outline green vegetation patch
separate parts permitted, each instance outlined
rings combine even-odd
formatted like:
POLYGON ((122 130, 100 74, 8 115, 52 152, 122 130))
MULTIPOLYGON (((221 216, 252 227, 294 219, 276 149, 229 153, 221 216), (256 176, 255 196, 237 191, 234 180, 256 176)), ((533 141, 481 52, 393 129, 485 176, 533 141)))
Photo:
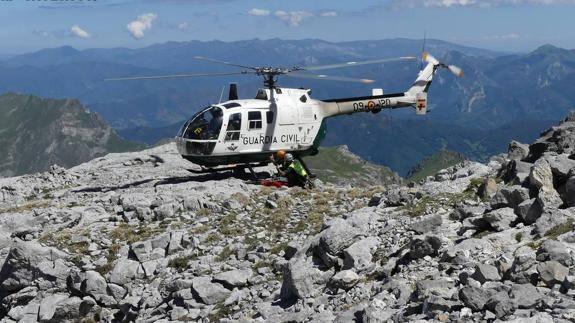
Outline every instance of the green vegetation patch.
POLYGON ((120 241, 124 241, 130 244, 135 242, 140 241, 146 240, 152 237, 160 234, 164 232, 164 229, 160 228, 153 228, 146 226, 131 226, 126 223, 122 223, 113 229, 110 234, 110 238, 114 240, 120 241))
POLYGON ((575 221, 573 219, 569 219, 564 223, 560 224, 552 228, 545 233, 545 237, 555 240, 561 235, 570 232, 574 229, 574 225, 575 221))
POLYGON ((402 210, 406 212, 410 216, 417 217, 437 212, 441 208, 452 208, 457 204, 469 199, 473 199, 476 198, 474 193, 468 191, 461 193, 441 193, 433 196, 427 195, 414 202, 400 208, 402 210))
POLYGON ((433 176, 434 175, 441 170, 454 166, 464 161, 466 159, 462 154, 446 150, 443 150, 430 157, 423 160, 416 166, 409 171, 407 175, 407 179, 411 182, 418 182, 424 179, 429 176, 433 176))

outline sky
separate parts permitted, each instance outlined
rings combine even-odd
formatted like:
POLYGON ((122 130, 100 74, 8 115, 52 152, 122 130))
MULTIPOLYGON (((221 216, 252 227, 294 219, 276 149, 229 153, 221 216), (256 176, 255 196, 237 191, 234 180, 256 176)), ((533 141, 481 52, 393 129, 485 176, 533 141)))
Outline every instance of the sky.
POLYGON ((430 38, 445 40, 465 45, 510 52, 526 52, 545 44, 571 49, 575 48, 575 0, 359 0, 347 1, 325 0, 32 0, 0 0, 0 54, 14 54, 67 45, 81 49, 119 47, 138 48, 169 41, 212 40, 232 41, 257 38, 262 39, 276 38, 291 39, 317 38, 336 42, 341 41, 395 38, 399 37, 421 39, 425 33, 430 38))

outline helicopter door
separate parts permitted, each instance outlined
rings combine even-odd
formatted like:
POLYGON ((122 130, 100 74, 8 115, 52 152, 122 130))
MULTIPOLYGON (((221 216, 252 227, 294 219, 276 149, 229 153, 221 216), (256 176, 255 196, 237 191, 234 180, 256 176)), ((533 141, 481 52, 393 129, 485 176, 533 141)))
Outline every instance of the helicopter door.
POLYGON ((225 141, 237 141, 240 139, 241 125, 241 113, 235 113, 230 115, 226 131, 225 141))

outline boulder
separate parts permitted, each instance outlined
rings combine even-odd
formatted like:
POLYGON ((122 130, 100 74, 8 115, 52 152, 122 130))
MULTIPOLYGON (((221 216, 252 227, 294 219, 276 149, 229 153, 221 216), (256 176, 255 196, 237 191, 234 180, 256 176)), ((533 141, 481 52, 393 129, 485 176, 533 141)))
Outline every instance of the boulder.
POLYGON ((500 170, 499 176, 507 183, 514 185, 522 185, 527 182, 529 178, 530 170, 533 164, 527 162, 515 160, 511 160, 500 170))
POLYGON ((113 269, 110 274, 110 278, 109 281, 119 285, 123 285, 127 284, 136 278, 144 278, 145 274, 139 262, 127 259, 119 259, 116 263, 113 269))
POLYGON ((92 296, 94 299, 98 299, 102 295, 107 295, 107 283, 105 279, 98 272, 94 271, 87 271, 85 274, 85 279, 82 283, 81 288, 82 293, 92 296))
POLYGON ((497 193, 498 189, 498 185, 495 179, 494 179, 490 177, 485 179, 484 180, 478 190, 478 196, 484 200, 493 198, 493 196, 497 193))
POLYGON ((441 246, 441 241, 438 237, 432 236, 427 236, 423 237, 418 237, 413 239, 410 244, 409 255, 408 253, 410 259, 414 260, 422 258, 426 256, 436 256, 438 251, 441 246))
POLYGON ((182 241, 184 234, 184 232, 180 231, 173 231, 175 232, 171 232, 169 245, 167 251, 167 255, 172 255, 182 250, 183 250, 182 241))
POLYGON ((127 193, 121 195, 119 201, 124 211, 135 211, 139 207, 144 208, 148 208, 153 204, 146 194, 140 193, 127 193))
POLYGON ((560 242, 552 240, 545 240, 538 250, 536 259, 540 262, 549 261, 556 261, 567 267, 572 267, 575 263, 573 257, 570 252, 564 244, 560 242))
POLYGON ((370 303, 364 310, 361 318, 361 322, 366 323, 380 323, 393 322, 396 315, 398 311, 393 309, 389 309, 387 305, 382 301, 377 299, 373 299, 370 303))
POLYGON ((306 298, 315 296, 319 291, 319 286, 324 285, 333 274, 333 270, 324 272, 320 270, 314 265, 311 257, 300 257, 296 255, 296 257, 292 258, 284 270, 283 281, 281 289, 281 296, 282 300, 288 300, 294 298, 306 298))
POLYGON ((529 176, 530 184, 537 189, 541 189, 543 187, 550 189, 554 189, 553 182, 553 175, 551 167, 548 161, 544 159, 540 159, 535 162, 532 168, 529 176))
POLYGON ((558 155, 545 156, 545 157, 549 163, 556 183, 563 183, 572 175, 575 170, 575 160, 570 159, 568 154, 562 154, 558 155))
POLYGON ((508 208, 503 208, 494 210, 488 213, 484 214, 483 218, 491 227, 497 231, 503 231, 509 229, 511 224, 518 218, 512 208, 506 207, 508 208))
POLYGON ((82 303, 82 299, 78 297, 74 296, 62 300, 58 302, 55 306, 54 312, 52 317, 52 321, 62 322, 69 321, 67 322, 76 320, 80 317, 86 317, 80 312, 80 308, 82 303))
POLYGON ((466 286, 459 290, 459 299, 468 307, 474 312, 478 311, 482 311, 487 303, 491 297, 493 293, 491 290, 487 290, 479 287, 470 286, 466 286))
POLYGON ((559 208, 563 203, 563 202, 558 192, 554 188, 542 187, 539 192, 537 197, 537 201, 540 206, 542 210, 553 209, 559 208))
POLYGON ((152 242, 150 241, 141 241, 139 242, 133 243, 130 248, 133 253, 139 262, 144 262, 150 260, 150 256, 152 252, 152 242))
POLYGON ((220 303, 226 300, 231 293, 231 291, 225 288, 219 283, 213 283, 211 277, 197 277, 192 280, 192 289, 194 293, 200 301, 204 304, 208 305, 212 305, 220 303))
POLYGON ((536 201, 538 200, 534 198, 525 201, 520 204, 515 208, 515 212, 520 219, 521 219, 524 224, 530 225, 534 223, 541 215, 543 211, 540 204, 536 201))
POLYGON ((539 292, 537 288, 531 284, 514 284, 511 289, 509 295, 518 306, 518 308, 525 309, 534 308, 537 304, 539 300, 543 297, 539 292))
POLYGON ((160 206, 154 209, 154 214, 156 215, 156 219, 160 221, 165 219, 169 219, 174 217, 175 213, 175 207, 172 203, 169 203, 161 205, 160 206))
POLYGON ((442 225, 443 221, 441 215, 439 214, 434 214, 425 217, 421 220, 411 224, 410 229, 414 231, 419 234, 422 234, 427 233, 442 225))
POLYGON ((350 270, 342 270, 336 274, 330 279, 329 284, 332 288, 337 289, 349 290, 357 284, 360 278, 354 271, 350 270))
POLYGON ((319 234, 319 241, 317 251, 319 257, 323 260, 325 265, 329 267, 334 265, 339 261, 338 257, 342 255, 343 251, 357 240, 361 233, 357 228, 352 226, 342 219, 336 218, 328 223, 326 228, 321 232, 319 234))
POLYGON ((537 273, 536 268, 537 261, 536 260, 536 254, 534 250, 527 246, 522 246, 515 250, 514 255, 514 259, 511 267, 506 273, 506 278, 514 282, 519 284, 523 284, 530 283, 536 280, 537 273))
POLYGON ((11 246, 5 261, 0 270, 0 292, 13 292, 28 286, 37 278, 44 278, 48 281, 52 281, 59 285, 65 285, 66 279, 70 271, 63 260, 67 258, 67 254, 54 248, 45 247, 36 242, 21 241, 17 239, 11 246))
POLYGON ((456 206, 454 211, 450 214, 450 218, 454 220, 461 221, 470 218, 481 216, 485 213, 486 207, 482 205, 476 206, 463 205, 460 205, 456 206))
POLYGON ((522 160, 528 156, 529 152, 529 145, 520 143, 516 141, 511 141, 508 146, 508 158, 514 160, 522 160))
POLYGON ((488 281, 500 281, 501 277, 497 268, 494 266, 487 264, 477 264, 475 268, 475 271, 471 277, 483 284, 484 283, 488 281))
POLYGON ((369 237, 354 243, 350 246, 344 250, 344 264, 343 269, 353 269, 359 272, 366 271, 371 269, 375 266, 372 261, 372 256, 376 249, 379 244, 379 240, 374 237, 369 237))
POLYGON ((535 223, 534 233, 541 237, 545 236, 548 231, 559 226, 569 225, 569 223, 573 223, 575 220, 575 208, 571 208, 569 209, 554 209, 544 210, 541 216, 535 223))
POLYGON ((51 321, 54 316, 56 309, 57 304, 62 301, 68 299, 68 294, 54 294, 46 297, 42 299, 38 312, 38 321, 51 321))
POLYGON ((564 266, 560 263, 556 261, 552 260, 553 261, 548 261, 541 263, 537 264, 537 270, 539 274, 540 278, 547 286, 552 287, 557 284, 561 284, 565 279, 569 273, 569 268, 564 266))
POLYGON ((226 288, 232 289, 235 287, 242 287, 247 286, 249 279, 253 277, 253 273, 251 269, 244 269, 242 270, 233 270, 220 273, 214 276, 214 281, 223 284, 226 288))
POLYGON ((495 314, 497 318, 501 319, 506 317, 514 313, 517 308, 517 304, 512 300, 510 298, 507 292, 502 291, 494 294, 489 300, 486 304, 486 308, 491 311, 495 314))
POLYGON ((417 281, 415 291, 418 299, 423 300, 430 296, 438 296, 443 298, 448 299, 452 297, 455 290, 455 283, 453 280, 446 278, 440 278, 438 279, 430 279, 417 281))
POLYGON ((409 302, 414 290, 413 286, 410 282, 405 279, 401 279, 390 277, 389 281, 385 284, 384 284, 382 288, 392 294, 393 294, 396 300, 396 305, 401 306, 405 305, 409 302))
POLYGON ((490 202, 492 208, 498 208, 509 207, 514 208, 520 204, 524 201, 529 199, 529 191, 528 189, 518 185, 513 186, 500 188, 493 197, 490 202))

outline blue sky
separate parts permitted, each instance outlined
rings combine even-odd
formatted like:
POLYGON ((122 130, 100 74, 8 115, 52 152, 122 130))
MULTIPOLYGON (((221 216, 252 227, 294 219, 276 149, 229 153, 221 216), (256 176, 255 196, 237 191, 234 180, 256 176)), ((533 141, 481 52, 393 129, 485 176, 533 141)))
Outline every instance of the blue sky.
POLYGON ((333 41, 376 39, 403 37, 420 39, 426 30, 429 37, 473 46, 506 51, 528 51, 547 43, 566 48, 575 48, 575 0, 362 0, 346 1, 324 0, 116 0, 2 0, 0 4, 0 44, 0 54, 20 53, 50 47, 69 45, 79 48, 112 47, 140 47, 168 41, 264 39, 277 37, 290 39, 317 38, 333 41))

